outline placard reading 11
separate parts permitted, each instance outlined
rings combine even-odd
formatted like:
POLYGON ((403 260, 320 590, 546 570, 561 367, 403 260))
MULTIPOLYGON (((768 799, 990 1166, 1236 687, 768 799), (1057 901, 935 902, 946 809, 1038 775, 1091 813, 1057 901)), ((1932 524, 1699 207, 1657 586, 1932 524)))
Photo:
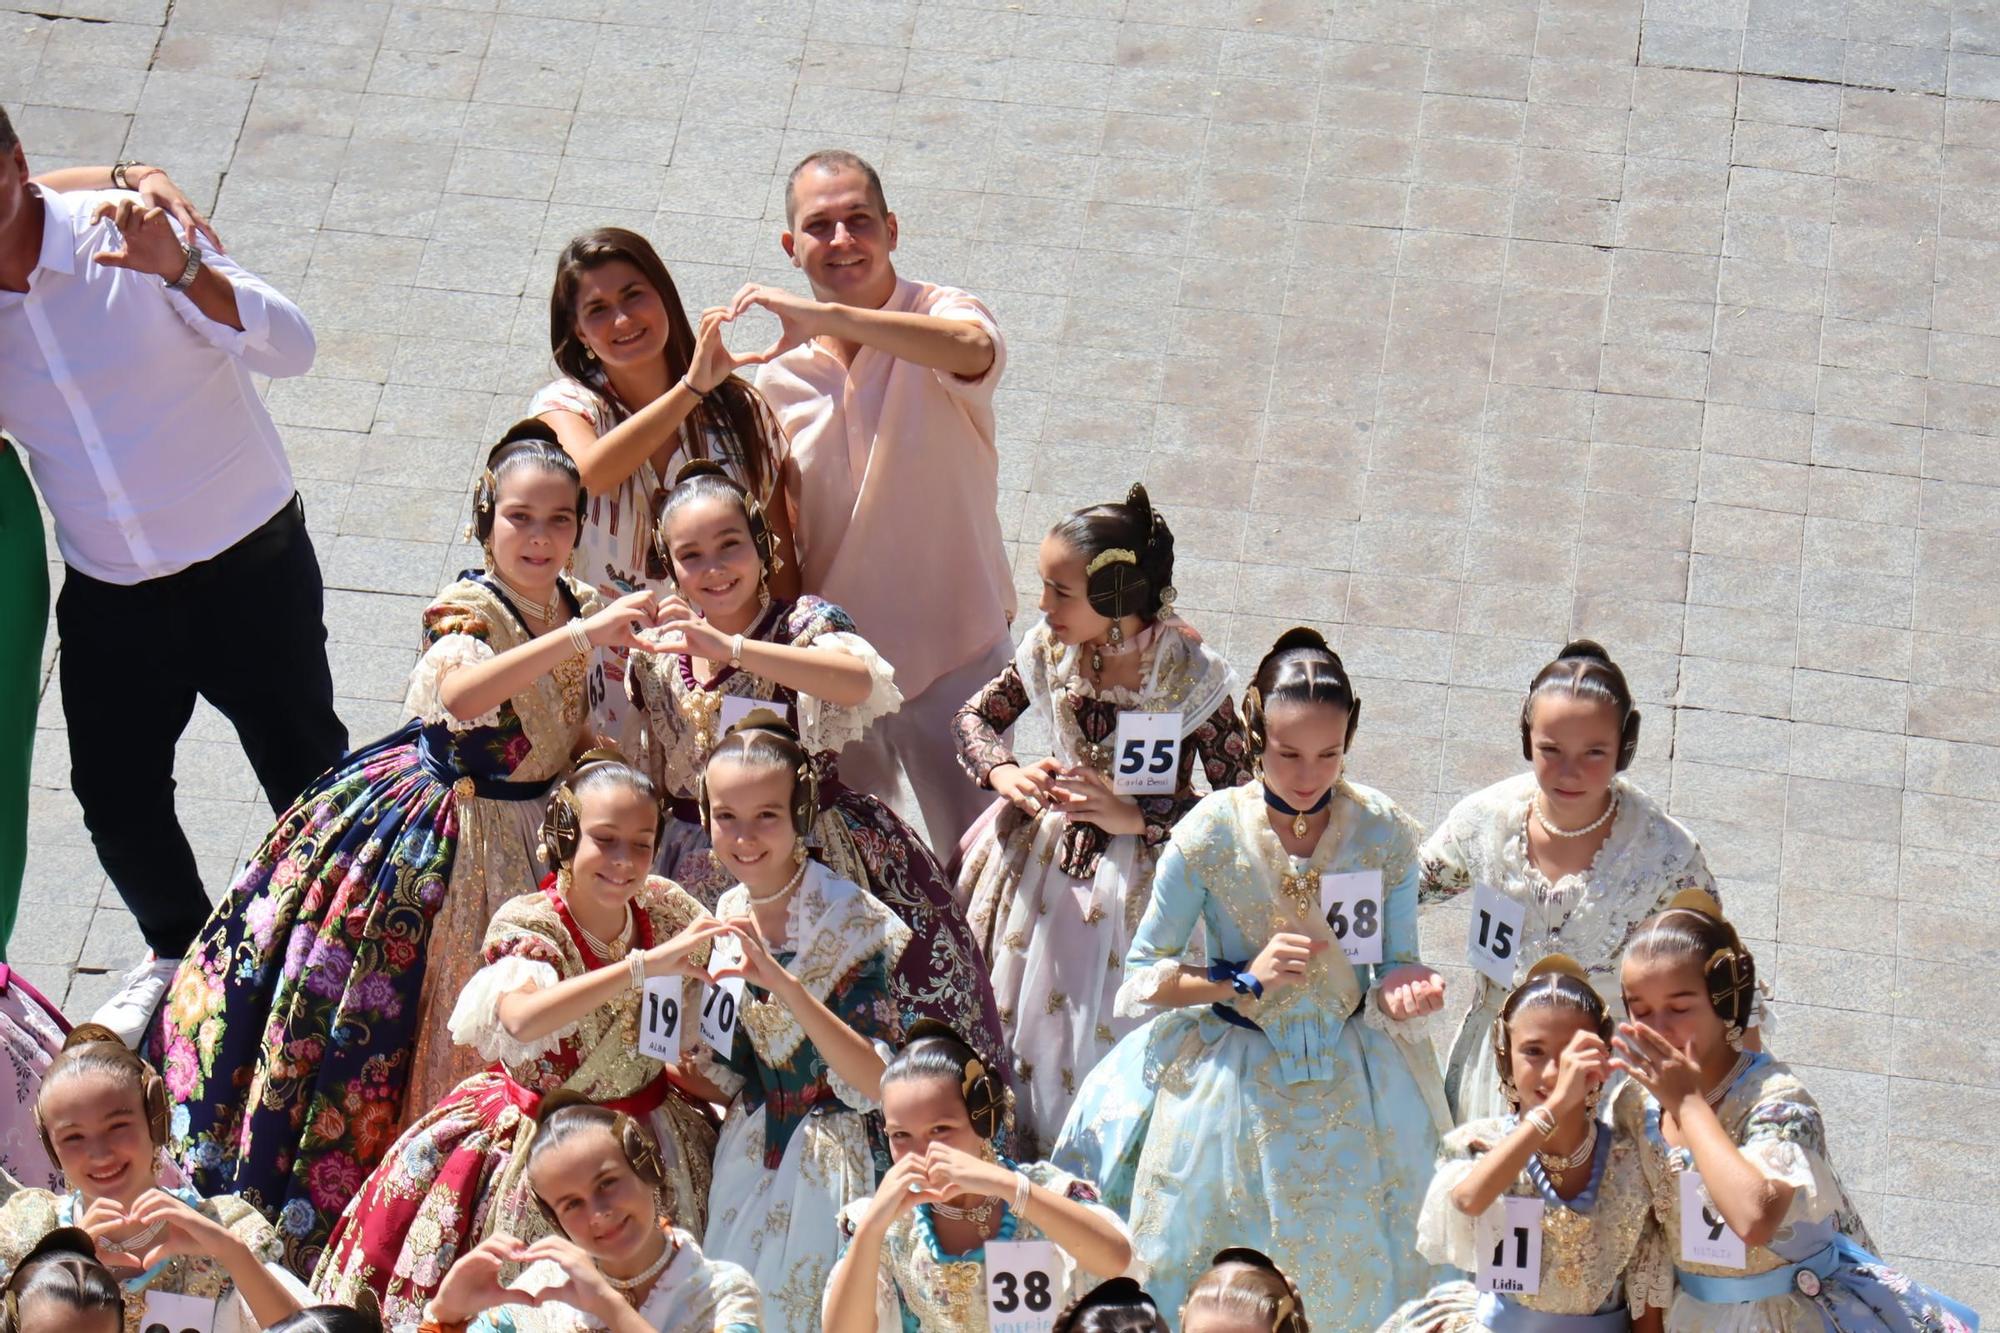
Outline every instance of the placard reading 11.
POLYGON ((1365 871, 1323 874, 1321 878, 1321 905, 1336 939, 1348 961, 1359 964, 1380 964, 1383 959, 1383 895, 1382 874, 1378 868, 1365 871))
POLYGON ((1056 1284, 1057 1258, 1053 1243, 1046 1241, 992 1241, 984 1246, 990 1333, 1047 1333, 1053 1326, 1061 1293, 1056 1284))
POLYGON ((1476 1284, 1478 1291, 1529 1296, 1539 1291, 1544 1203, 1538 1198, 1503 1196, 1475 1220, 1476 1284))
POLYGON ((1118 795, 1152 795, 1171 794, 1177 787, 1181 742, 1181 715, 1176 712, 1120 711, 1114 741, 1113 790, 1118 795))
POLYGON ((1748 1264, 1745 1242, 1734 1233, 1706 1197, 1701 1178, 1697 1172, 1690 1170, 1680 1174, 1681 1260, 1710 1266, 1743 1269, 1748 1264))

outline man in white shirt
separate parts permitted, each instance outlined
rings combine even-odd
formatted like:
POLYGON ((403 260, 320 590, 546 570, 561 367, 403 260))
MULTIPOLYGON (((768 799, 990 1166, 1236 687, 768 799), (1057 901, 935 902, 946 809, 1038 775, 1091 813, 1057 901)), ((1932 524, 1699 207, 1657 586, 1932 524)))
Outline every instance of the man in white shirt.
POLYGON ((333 708, 320 572, 281 442, 250 377, 304 374, 314 359, 314 336, 300 311, 273 289, 127 191, 54 193, 30 182, 24 149, 0 112, 0 426, 19 443, 54 522, 66 573, 56 612, 72 783, 103 866, 137 921, 151 952, 97 1017, 135 1044, 210 908, 174 807, 173 752, 199 694, 232 721, 274 810, 281 810, 346 751, 346 733, 333 708))

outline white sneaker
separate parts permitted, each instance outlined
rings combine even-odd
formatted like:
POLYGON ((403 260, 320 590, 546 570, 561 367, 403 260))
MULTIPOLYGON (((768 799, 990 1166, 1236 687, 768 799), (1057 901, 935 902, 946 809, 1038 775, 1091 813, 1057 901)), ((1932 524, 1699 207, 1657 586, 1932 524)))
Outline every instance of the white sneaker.
POLYGON ((161 959, 149 951, 143 960, 124 975, 120 989, 92 1015, 91 1021, 109 1028, 135 1050, 139 1047, 156 1011, 170 988, 182 959, 161 959))

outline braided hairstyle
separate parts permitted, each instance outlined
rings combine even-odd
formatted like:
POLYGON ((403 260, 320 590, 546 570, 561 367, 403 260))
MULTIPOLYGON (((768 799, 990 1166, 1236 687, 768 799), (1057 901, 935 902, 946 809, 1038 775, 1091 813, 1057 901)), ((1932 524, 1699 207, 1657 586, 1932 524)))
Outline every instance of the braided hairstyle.
MULTIPOLYGON (((561 1089, 545 1097, 538 1108, 535 1130, 526 1155, 525 1172, 530 1175, 542 1155, 574 1139, 593 1133, 606 1133, 617 1145, 634 1175, 654 1193, 657 1208, 663 1200, 667 1171, 659 1149, 649 1131, 628 1114, 594 1103, 575 1090, 561 1089)), ((543 1216, 560 1232, 567 1235, 548 1203, 534 1189, 530 1180, 530 1192, 543 1216)))
POLYGON ((325 1303, 308 1307, 268 1327, 267 1333, 384 1333, 385 1327, 374 1292, 366 1287, 357 1292, 353 1307, 325 1303))
POLYGON ((588 499, 576 462, 561 446, 552 427, 537 418, 527 418, 512 425, 488 452, 486 464, 474 486, 471 536, 482 545, 490 541, 495 526, 500 478, 520 468, 529 467, 561 474, 576 487, 575 513, 580 526, 586 514, 588 499))
POLYGON ((1194 1285, 1180 1315, 1182 1329, 1189 1329, 1193 1314, 1206 1311, 1251 1322, 1268 1329, 1270 1333, 1311 1333, 1301 1294, 1296 1284, 1265 1253, 1247 1247, 1229 1247, 1215 1254, 1211 1268, 1194 1285))
POLYGON ((1687 889, 1672 898, 1667 909, 1642 921, 1625 952, 1626 959, 1661 960, 1698 967, 1702 975, 1710 1004, 1725 1024, 1733 1044, 1740 1040, 1755 1004, 1756 977, 1754 960, 1733 927, 1723 916, 1720 904, 1711 894, 1699 889, 1687 889))
POLYGON ((1007 1123, 1011 1112, 1010 1096, 1000 1076, 992 1072, 956 1031, 940 1021, 925 1019, 910 1025, 907 1043, 888 1061, 879 1081, 884 1088, 903 1081, 938 1079, 949 1081, 960 1092, 974 1133, 983 1140, 994 1141, 1007 1123))
POLYGON ((1532 761, 1531 729, 1535 706, 1542 697, 1559 694, 1598 702, 1612 708, 1617 718, 1620 737, 1616 769, 1624 771, 1636 756, 1641 720, 1627 678, 1600 643, 1585 639, 1569 642, 1535 676, 1521 707, 1520 728, 1523 757, 1532 761))
POLYGON ((1271 704, 1281 702, 1316 703, 1347 711, 1345 746, 1351 748, 1360 716, 1360 701, 1341 660, 1319 632, 1302 626, 1284 632, 1260 661, 1243 701, 1242 718, 1253 761, 1262 754, 1267 744, 1266 711, 1271 704))
POLYGON ((1093 610, 1111 621, 1134 615, 1149 625, 1171 609, 1175 593, 1172 585, 1174 546, 1172 533, 1163 517, 1155 513, 1144 485, 1133 483, 1124 502, 1095 505, 1070 514, 1054 525, 1049 533, 1082 556, 1087 570, 1086 595, 1093 610))
POLYGON ((1172 1333, 1153 1298, 1133 1278, 1120 1276, 1110 1279, 1074 1301, 1057 1315, 1050 1333, 1172 1333))
MULTIPOLYGON (((28 1304, 60 1303, 71 1317, 96 1312, 124 1313, 123 1288, 97 1257, 94 1240, 80 1228, 62 1227, 48 1233, 13 1268, 0 1295, 0 1333, 19 1333, 23 1329, 21 1307, 28 1304)), ((66 1319, 64 1327, 74 1326, 66 1319)))
MULTIPOLYGON (((143 1111, 150 1140, 156 1148, 164 1145, 169 1137, 169 1092, 157 1071, 108 1028, 96 1023, 83 1023, 70 1032, 60 1052, 45 1071, 36 1097, 34 1117, 41 1140, 51 1162, 61 1166, 46 1124, 45 1109, 54 1089, 79 1076, 102 1075, 130 1088, 143 1111)), ((80 1182, 71 1180, 71 1187, 79 1187, 80 1182)))

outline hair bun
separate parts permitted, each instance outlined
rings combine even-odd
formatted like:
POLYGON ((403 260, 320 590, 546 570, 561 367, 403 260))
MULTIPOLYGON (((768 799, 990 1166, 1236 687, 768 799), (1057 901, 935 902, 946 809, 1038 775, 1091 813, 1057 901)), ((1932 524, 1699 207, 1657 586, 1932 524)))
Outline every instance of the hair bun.
POLYGON ((1540 975, 1552 973, 1568 976, 1586 985, 1591 985, 1587 971, 1577 960, 1566 954, 1554 953, 1541 958, 1529 969, 1524 982, 1540 975))
POLYGON ((537 1126, 544 1124, 560 1111, 577 1106, 595 1106, 599 1104, 582 1092, 572 1088, 560 1088, 542 1097, 536 1107, 532 1118, 537 1126))
POLYGON ((671 487, 676 488, 688 481, 701 476, 714 476, 735 484, 721 465, 712 459, 698 458, 684 462, 674 475, 671 487))
POLYGON ((1676 893, 1669 901, 1665 910, 1686 910, 1699 913, 1720 922, 1727 922, 1718 899, 1707 891, 1697 888, 1688 888, 1676 893))
POLYGON ((1607 665, 1615 665, 1608 651, 1599 643, 1590 639, 1578 639, 1565 644, 1556 655, 1556 660, 1573 659, 1588 659, 1602 662, 1607 665))
POLYGON ((971 1044, 955 1029, 944 1021, 933 1018, 923 1018, 915 1021, 905 1029, 904 1048, 926 1038, 936 1038, 949 1040, 971 1049, 971 1044))
POLYGON ((800 732, 776 710, 769 707, 754 707, 722 733, 725 737, 748 731, 761 731, 777 734, 802 745, 800 732))
POLYGON ((553 427, 538 417, 529 417, 517 421, 504 432, 493 447, 494 452, 512 444, 531 440, 559 446, 560 441, 553 427))
POLYGON ((1150 543, 1155 517, 1149 495, 1143 483, 1135 482, 1129 487, 1125 502, 1126 506, 1132 510, 1135 525, 1150 543))
POLYGON ((76 1047, 99 1043, 116 1045, 130 1051, 123 1038, 106 1026, 95 1022, 87 1022, 74 1027, 65 1038, 61 1049, 66 1051, 76 1047))
POLYGON ((1282 633, 1272 645, 1269 655, 1292 649, 1309 648, 1332 653, 1331 649, 1323 634, 1309 627, 1297 626, 1282 633))

